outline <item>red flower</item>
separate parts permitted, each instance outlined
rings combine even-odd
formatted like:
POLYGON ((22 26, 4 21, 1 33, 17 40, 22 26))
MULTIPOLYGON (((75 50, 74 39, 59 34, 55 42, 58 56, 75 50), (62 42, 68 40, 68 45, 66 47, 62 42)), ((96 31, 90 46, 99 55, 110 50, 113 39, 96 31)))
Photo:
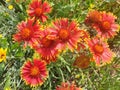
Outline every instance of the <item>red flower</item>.
POLYGON ((119 25, 115 23, 116 17, 112 14, 111 13, 101 12, 102 18, 101 22, 99 23, 97 24, 99 25, 94 25, 94 28, 98 31, 98 35, 99 35, 105 38, 109 38, 112 37, 117 34, 118 33, 116 33, 119 28, 118 29, 119 25))
POLYGON ((90 25, 99 23, 102 19, 101 13, 99 11, 95 10, 89 12, 85 21, 85 24, 90 25))
POLYGON ((90 57, 86 55, 82 54, 84 55, 79 55, 81 56, 77 57, 73 64, 75 66, 80 67, 78 68, 83 68, 83 69, 88 67, 90 63, 90 57))
POLYGON ((32 87, 39 86, 37 85, 42 85, 43 83, 46 79, 48 75, 48 73, 46 67, 46 63, 43 61, 36 59, 34 59, 33 62, 29 61, 25 62, 21 69, 21 77, 25 82, 26 84, 31 86, 32 87))
POLYGON ((114 54, 109 48, 108 44, 104 42, 103 41, 98 39, 99 38, 95 38, 91 40, 88 42, 88 43, 90 50, 93 55, 93 57, 97 65, 106 64, 106 63, 110 63, 114 55, 114 54))
POLYGON ((39 39, 39 43, 34 47, 39 54, 41 55, 42 59, 44 59, 47 63, 51 63, 49 62, 54 61, 52 62, 56 61, 56 57, 58 53, 58 50, 56 49, 57 45, 56 37, 52 37, 54 36, 50 35, 50 32, 48 30, 44 30, 41 34, 41 38, 39 39))
POLYGON ((42 0, 33 0, 32 3, 31 2, 27 11, 30 17, 37 17, 35 18, 42 20, 40 21, 44 22, 48 19, 47 18, 46 14, 51 12, 51 8, 48 2, 44 1, 43 3, 42 0))
POLYGON ((77 48, 77 43, 79 42, 80 38, 80 33, 81 35, 80 31, 77 26, 77 23, 73 21, 69 22, 68 19, 67 19, 61 18, 63 19, 57 20, 52 24, 54 25, 51 29, 50 27, 50 32, 57 37, 58 37, 59 41, 58 50, 62 50, 66 48, 67 45, 69 49, 72 50, 76 48, 77 48))
POLYGON ((34 19, 28 19, 27 21, 23 21, 17 25, 18 32, 14 35, 13 36, 14 40, 18 42, 24 42, 24 44, 25 48, 28 43, 31 47, 35 42, 37 42, 40 36, 41 30, 40 32, 40 27, 38 23, 39 22, 34 23, 34 19))
POLYGON ((66 82, 62 82, 60 87, 59 85, 58 87, 57 85, 56 90, 83 90, 81 88, 75 87, 77 86, 73 83, 69 84, 71 83, 66 82))

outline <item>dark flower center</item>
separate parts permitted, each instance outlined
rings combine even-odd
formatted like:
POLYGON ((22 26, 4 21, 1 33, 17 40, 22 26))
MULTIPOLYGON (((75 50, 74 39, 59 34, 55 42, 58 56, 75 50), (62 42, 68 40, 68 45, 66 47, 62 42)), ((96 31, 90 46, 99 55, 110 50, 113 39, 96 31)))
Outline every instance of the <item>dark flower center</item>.
POLYGON ((44 38, 41 40, 43 47, 47 47, 51 46, 52 42, 52 40, 50 40, 45 37, 46 38, 44 38))
POLYGON ((39 74, 40 74, 39 68, 36 66, 32 66, 30 70, 30 74, 33 76, 35 76, 39 74))
POLYGON ((0 57, 0 59, 3 59, 5 55, 3 54, 1 54, 0 57))
POLYGON ((110 22, 108 21, 104 21, 102 24, 102 28, 107 31, 110 30, 111 26, 110 22))
POLYGON ((60 39, 64 40, 68 39, 69 35, 69 32, 65 29, 61 29, 58 34, 60 38, 60 39))
POLYGON ((25 39, 29 37, 30 35, 30 30, 28 28, 24 28, 21 32, 22 38, 25 39))
POLYGON ((40 8, 36 8, 35 11, 36 16, 40 16, 42 13, 42 9, 40 8))
POLYGON ((102 45, 98 44, 97 43, 94 47, 95 52, 101 54, 103 53, 104 49, 102 45))

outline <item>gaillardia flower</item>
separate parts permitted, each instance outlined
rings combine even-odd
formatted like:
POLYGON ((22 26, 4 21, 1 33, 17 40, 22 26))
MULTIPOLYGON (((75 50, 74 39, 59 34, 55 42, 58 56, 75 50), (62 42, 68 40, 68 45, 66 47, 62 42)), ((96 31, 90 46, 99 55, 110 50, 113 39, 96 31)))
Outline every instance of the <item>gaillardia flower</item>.
POLYGON ((89 67, 90 61, 90 57, 86 55, 83 54, 83 55, 78 56, 75 61, 74 60, 73 66, 75 66, 79 68, 84 68, 82 69, 89 67))
POLYGON ((21 77, 25 82, 26 84, 31 86, 32 87, 39 86, 37 85, 42 85, 46 79, 48 75, 48 72, 46 68, 46 64, 43 60, 35 59, 32 61, 26 61, 22 67, 21 70, 21 77))
POLYGON ((74 21, 69 22, 68 19, 64 18, 57 20, 54 22, 53 23, 53 27, 50 28, 50 32, 57 37, 58 37, 59 41, 58 39, 59 43, 59 45, 58 50, 62 50, 66 48, 66 45, 72 52, 76 47, 77 49, 77 44, 80 40, 80 34, 81 34, 79 29, 77 23, 74 21))
POLYGON ((97 38, 93 38, 93 39, 88 41, 88 43, 90 50, 93 55, 93 60, 94 58, 95 62, 98 66, 103 64, 110 63, 114 56, 114 54, 109 48, 108 44, 97 38))
POLYGON ((62 81, 61 86, 57 86, 56 89, 57 90, 83 90, 81 88, 75 87, 77 86, 73 83, 63 82, 62 81))
POLYGON ((40 30, 40 24, 39 26, 38 22, 34 22, 34 19, 28 19, 27 21, 23 21, 17 25, 18 32, 17 33, 13 35, 14 40, 20 43, 20 42, 24 42, 24 46, 26 46, 28 44, 30 46, 31 46, 36 42, 37 42, 40 36, 41 31, 40 30))
POLYGON ((85 20, 85 24, 89 25, 98 24, 102 19, 101 13, 98 11, 96 10, 92 10, 94 11, 90 11, 87 16, 85 20))
POLYGON ((0 62, 4 61, 2 60, 6 61, 6 55, 7 49, 4 50, 3 48, 0 48, 0 62))
POLYGON ((42 0, 32 0, 32 2, 31 2, 27 11, 30 17, 37 17, 35 18, 39 19, 43 22, 44 22, 48 19, 47 18, 46 14, 51 12, 51 7, 48 2, 44 1, 43 3, 42 0))
POLYGON ((46 30, 42 31, 41 36, 41 38, 39 38, 39 42, 35 47, 34 45, 35 50, 39 53, 42 58, 43 59, 48 63, 50 63, 52 60, 52 62, 56 61, 56 57, 58 53, 58 50, 56 49, 57 45, 56 37, 52 36, 48 30, 47 28, 46 30))
POLYGON ((116 32, 118 31, 119 27, 119 25, 115 23, 116 17, 111 13, 101 12, 102 18, 101 22, 99 23, 97 24, 99 25, 94 25, 94 28, 98 31, 98 35, 100 35, 102 37, 106 38, 110 38, 117 34, 116 32))

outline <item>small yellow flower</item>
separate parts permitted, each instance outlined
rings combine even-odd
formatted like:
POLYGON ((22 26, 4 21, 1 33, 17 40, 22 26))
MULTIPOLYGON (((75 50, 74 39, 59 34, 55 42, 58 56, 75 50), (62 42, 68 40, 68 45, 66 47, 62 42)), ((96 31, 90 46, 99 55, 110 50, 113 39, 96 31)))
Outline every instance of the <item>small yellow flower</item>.
POLYGON ((6 0, 6 2, 10 2, 10 0, 6 0))
POLYGON ((12 90, 10 89, 12 88, 9 87, 5 88, 5 90, 12 90))
POLYGON ((12 10, 13 9, 13 5, 10 5, 9 4, 8 9, 12 10))
POLYGON ((1 33, 0 36, 1 39, 3 37, 1 33))
POLYGON ((0 48, 0 62, 2 62, 4 60, 6 63, 6 55, 7 49, 4 50, 3 48, 0 48))

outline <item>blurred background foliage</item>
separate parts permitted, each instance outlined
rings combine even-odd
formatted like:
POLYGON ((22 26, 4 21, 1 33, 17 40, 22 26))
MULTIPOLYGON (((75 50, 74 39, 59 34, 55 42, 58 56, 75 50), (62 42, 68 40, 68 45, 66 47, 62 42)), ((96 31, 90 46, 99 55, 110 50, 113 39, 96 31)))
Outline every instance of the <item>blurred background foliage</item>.
MULTIPOLYGON (((82 69, 71 66, 76 57, 74 53, 67 51, 61 55, 56 63, 51 63, 48 67, 49 72, 49 76, 45 83, 43 85, 32 89, 35 90, 55 90, 55 87, 64 81, 74 81, 78 84, 77 85, 83 88, 83 90, 120 90, 120 32, 118 32, 118 35, 108 41, 111 49, 117 54, 114 60, 111 64, 101 67, 96 67, 92 64, 86 69, 82 69)), ((0 38, 0 47, 8 48, 7 57, 7 61, 5 64, 4 62, 0 63, 0 90, 8 90, 5 88, 11 88, 11 90, 32 90, 29 86, 26 86, 20 77, 20 69, 26 59, 31 58, 35 52, 28 47, 27 49, 23 49, 21 45, 13 41, 12 36, 16 31, 16 26, 20 21, 25 20, 28 16, 26 12, 28 5, 29 4, 31 0, 19 0, 19 2, 16 2, 16 0, 8 0, 8 2, 4 0, 0 0, 0 34, 2 34, 2 38, 0 38), (9 8, 9 4, 13 6, 13 8, 9 8)), ((80 28, 84 29, 88 29, 84 25, 84 21, 87 14, 89 10, 95 9, 97 10, 111 12, 119 18, 115 21, 119 24, 120 24, 120 1, 118 0, 46 0, 51 4, 52 8, 52 11, 49 15, 48 22, 45 23, 48 24, 54 19, 63 17, 76 20, 80 25, 80 28)))

